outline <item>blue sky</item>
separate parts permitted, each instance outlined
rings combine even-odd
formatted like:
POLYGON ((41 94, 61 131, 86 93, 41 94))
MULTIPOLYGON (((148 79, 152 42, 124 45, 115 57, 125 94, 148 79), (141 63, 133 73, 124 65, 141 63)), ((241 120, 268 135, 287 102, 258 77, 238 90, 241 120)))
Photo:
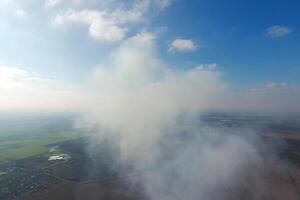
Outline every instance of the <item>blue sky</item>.
MULTIPOLYGON (((147 22, 137 25, 136 29, 143 29, 153 30, 160 27, 166 27, 166 31, 160 35, 161 42, 159 47, 164 58, 173 65, 185 67, 193 67, 199 63, 217 63, 230 81, 235 84, 257 84, 270 81, 299 83, 300 63, 298 56, 300 51, 299 22, 300 15, 298 11, 299 1, 246 1, 235 0, 229 1, 213 0, 191 1, 175 0, 165 9, 150 16, 147 22), (177 38, 185 38, 193 40, 199 47, 196 51, 190 52, 170 53, 166 50, 170 42, 177 38), (277 25, 287 27, 292 32, 279 38, 272 38, 266 34, 266 28, 277 25)), ((66 5, 58 5, 54 8, 44 8, 44 1, 30 0, 29 5, 16 1, 16 8, 5 8, 7 14, 2 15, 2 22, 8 23, 11 29, 6 33, 1 30, 1 53, 0 60, 1 64, 10 64, 28 68, 62 78, 61 72, 65 72, 69 76, 69 69, 76 76, 86 69, 90 68, 100 62, 102 58, 106 56, 107 51, 119 44, 98 43, 86 37, 86 31, 79 27, 67 27, 65 31, 60 27, 51 27, 51 17, 61 10, 66 9, 66 5), (13 16, 13 9, 18 9, 23 9, 27 16, 21 17, 13 16), (64 8, 56 8, 60 6, 64 8)))
POLYGON ((214 62, 218 63, 230 81, 236 84, 255 84, 270 81, 295 82, 299 83, 299 70, 300 66, 299 55, 300 50, 299 25, 300 14, 298 10, 300 5, 299 1, 239 1, 225 1, 205 0, 203 1, 190 1, 187 3, 183 1, 179 1, 169 8, 163 15, 159 21, 162 24, 166 24, 172 32, 168 37, 184 37, 193 38, 200 46, 199 50, 191 55, 183 55, 179 57, 172 55, 167 55, 170 60, 177 58, 176 62, 184 60, 194 60, 198 62, 210 63, 214 62), (273 38, 266 34, 266 28, 276 25, 288 27, 292 32, 279 38, 273 38))
POLYGON ((233 0, 229 1, 221 0, 130 0, 126 1, 110 0, 99 1, 95 0, 29 0, 25 2, 20 0, 3 0, 0 4, 0 65, 24 70, 42 77, 75 84, 85 82, 98 66, 107 61, 108 57, 128 39, 142 33, 150 33, 155 36, 156 55, 172 69, 187 70, 200 66, 205 68, 211 66, 221 72, 228 85, 237 89, 243 88, 249 90, 264 87, 298 87, 300 71, 300 39, 299 30, 300 24, 299 1, 287 0, 260 1, 256 0, 233 0))

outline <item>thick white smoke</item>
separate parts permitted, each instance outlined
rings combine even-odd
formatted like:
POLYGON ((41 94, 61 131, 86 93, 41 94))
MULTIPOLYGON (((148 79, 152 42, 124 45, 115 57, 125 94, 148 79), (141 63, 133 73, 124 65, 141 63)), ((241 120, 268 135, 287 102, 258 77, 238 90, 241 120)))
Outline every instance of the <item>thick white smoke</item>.
POLYGON ((241 137, 228 134, 224 131, 208 127, 204 124, 199 122, 199 114, 213 108, 226 89, 226 85, 222 78, 221 74, 217 71, 200 68, 185 70, 171 68, 159 59, 155 46, 155 36, 149 33, 143 33, 128 39, 95 72, 85 93, 86 97, 83 110, 85 122, 92 126, 96 126, 100 133, 104 131, 110 133, 114 137, 118 137, 120 142, 121 156, 123 162, 131 162, 136 169, 146 171, 139 179, 143 184, 147 197, 154 200, 171 199, 241 199, 246 192, 251 199, 263 199, 264 192, 260 192, 264 186, 264 180, 261 175, 263 167, 262 161, 254 146, 241 137), (247 188, 249 183, 252 183, 251 189, 247 188))
POLYGON ((168 67, 157 57, 154 42, 154 36, 148 33, 141 34, 129 39, 114 53, 107 63, 103 64, 95 73, 91 81, 92 89, 88 95, 87 112, 89 117, 99 125, 121 135, 121 144, 123 156, 143 156, 153 148, 161 134, 161 130, 171 125, 179 114, 187 112, 192 113, 197 113, 212 106, 225 87, 218 72, 208 71, 197 69, 192 69, 187 71, 179 70, 174 70, 168 67))

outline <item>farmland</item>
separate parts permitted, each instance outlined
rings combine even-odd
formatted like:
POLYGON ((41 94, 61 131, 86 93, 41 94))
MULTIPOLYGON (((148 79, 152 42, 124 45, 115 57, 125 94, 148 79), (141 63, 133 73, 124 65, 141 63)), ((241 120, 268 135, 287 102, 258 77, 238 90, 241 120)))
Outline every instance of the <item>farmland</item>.
POLYGON ((52 116, 43 116, 43 118, 37 118, 29 119, 21 124, 17 119, 13 118, 9 121, 0 121, 0 162, 20 159, 40 154, 47 154, 49 150, 48 145, 55 143, 72 139, 78 137, 79 135, 78 133, 73 131, 69 119, 65 119, 60 116, 56 117, 52 116), (61 120, 60 123, 56 124, 58 119, 61 120))
MULTIPOLYGON (((97 151, 89 151, 91 139, 81 132, 73 128, 74 121, 63 116, 47 116, 30 119, 24 123, 2 123, 0 148, 0 199, 10 200, 15 199, 27 200, 52 199, 61 199, 65 200, 84 197, 88 200, 101 198, 108 199, 143 199, 142 194, 143 188, 139 181, 139 176, 147 171, 132 171, 131 167, 120 163, 120 153, 118 147, 109 139, 104 139, 97 143, 97 151), (70 159, 49 161, 49 156, 62 154, 70 155, 70 159)), ((278 172, 277 167, 272 165, 269 152, 263 152, 265 165, 268 169, 268 180, 273 183, 269 195, 274 199, 280 199, 284 191, 290 195, 286 199, 298 199, 300 177, 299 140, 299 125, 297 120, 278 121, 272 119, 257 117, 244 117, 213 115, 209 115, 202 118, 205 123, 225 128, 236 127, 255 127, 265 144, 275 141, 283 141, 285 145, 281 145, 275 149, 282 160, 290 164, 282 173, 278 172)))

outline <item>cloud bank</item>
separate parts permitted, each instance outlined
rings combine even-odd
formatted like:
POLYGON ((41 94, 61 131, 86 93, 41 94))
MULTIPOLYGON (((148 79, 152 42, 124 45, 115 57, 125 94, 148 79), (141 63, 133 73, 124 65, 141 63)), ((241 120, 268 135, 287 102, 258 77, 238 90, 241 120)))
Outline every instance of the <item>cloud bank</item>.
MULTIPOLYGON (((98 41, 114 42, 121 41, 126 38, 127 33, 131 27, 140 23, 145 20, 146 16, 148 16, 151 10, 156 9, 162 10, 171 4, 171 0, 144 0, 140 1, 132 1, 132 5, 129 7, 125 4, 119 1, 108 1, 108 3, 112 8, 108 9, 107 7, 104 9, 85 9, 75 10, 71 8, 61 13, 57 14, 54 20, 54 24, 59 25, 63 25, 67 23, 80 24, 86 25, 88 28, 89 37, 90 36, 98 41), (118 6, 111 6, 116 5, 118 6)), ((61 3, 61 1, 56 0, 46 1, 46 5, 55 5, 61 3)))
POLYGON ((81 99, 78 89, 70 85, 56 80, 43 77, 38 74, 29 72, 20 68, 5 66, 1 65, 0 68, 0 90, 1 94, 0 101, 0 110, 13 111, 25 111, 52 112, 73 111, 77 109, 75 109, 76 99, 81 99))
POLYGON ((283 82, 281 83, 269 82, 264 84, 249 88, 233 92, 230 97, 224 99, 227 102, 224 106, 225 110, 230 111, 242 111, 258 113, 289 114, 298 114, 300 110, 299 104, 300 98, 300 86, 297 84, 291 84, 283 82))

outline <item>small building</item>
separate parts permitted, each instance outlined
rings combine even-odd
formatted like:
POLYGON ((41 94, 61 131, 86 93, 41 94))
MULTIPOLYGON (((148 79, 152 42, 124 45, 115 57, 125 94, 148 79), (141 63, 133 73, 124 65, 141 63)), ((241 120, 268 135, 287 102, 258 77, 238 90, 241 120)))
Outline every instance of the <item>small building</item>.
POLYGON ((6 172, 0 172, 0 176, 6 175, 8 173, 6 172))
POLYGON ((68 160, 72 157, 70 155, 66 154, 62 154, 58 155, 50 156, 48 159, 48 161, 63 160, 68 160))

